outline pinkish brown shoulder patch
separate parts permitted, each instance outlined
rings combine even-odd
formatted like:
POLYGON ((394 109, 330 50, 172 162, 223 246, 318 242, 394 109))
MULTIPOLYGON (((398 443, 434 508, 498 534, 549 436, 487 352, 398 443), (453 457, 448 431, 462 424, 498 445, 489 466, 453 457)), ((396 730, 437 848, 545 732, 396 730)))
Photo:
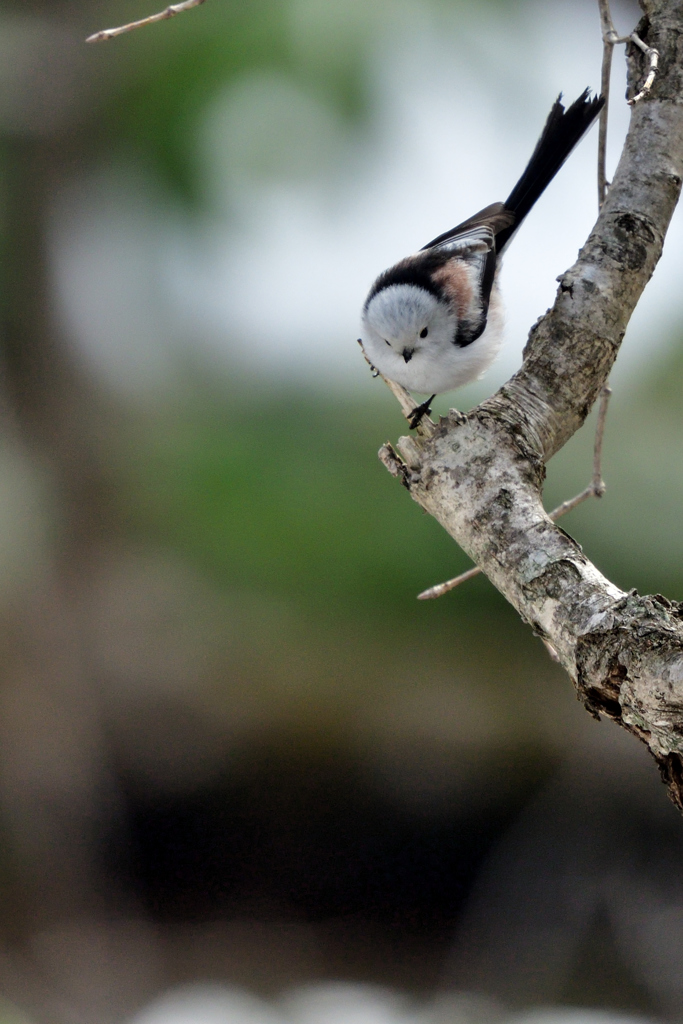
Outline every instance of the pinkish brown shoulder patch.
POLYGON ((444 290, 460 319, 466 318, 472 312, 471 307, 473 299, 473 288, 470 274, 471 268, 455 257, 433 274, 433 278, 444 290))

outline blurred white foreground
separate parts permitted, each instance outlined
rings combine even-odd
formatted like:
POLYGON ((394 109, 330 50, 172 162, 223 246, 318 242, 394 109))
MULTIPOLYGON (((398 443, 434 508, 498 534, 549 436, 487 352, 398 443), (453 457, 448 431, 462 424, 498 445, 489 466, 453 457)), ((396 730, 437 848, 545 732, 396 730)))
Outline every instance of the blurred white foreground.
POLYGON ((192 985, 168 992, 130 1020, 127 1024, 495 1024, 628 1024, 646 1024, 646 1018, 598 1010, 552 1007, 512 1015, 506 1014, 494 1003, 459 993, 445 994, 429 1004, 411 1004, 399 994, 386 989, 347 983, 324 983, 292 990, 276 1002, 266 1002, 238 989, 217 985, 192 985))

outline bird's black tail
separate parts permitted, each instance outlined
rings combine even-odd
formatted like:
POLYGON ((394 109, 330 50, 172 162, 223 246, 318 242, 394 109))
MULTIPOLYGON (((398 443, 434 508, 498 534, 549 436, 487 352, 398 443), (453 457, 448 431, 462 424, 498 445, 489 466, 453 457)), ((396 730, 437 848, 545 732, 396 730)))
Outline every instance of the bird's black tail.
POLYGON ((505 202, 505 208, 515 214, 514 223, 496 234, 496 251, 500 253, 543 192, 557 173, 571 152, 596 119, 604 103, 604 98, 600 96, 590 99, 587 89, 566 111, 562 104, 560 95, 553 106, 534 151, 524 172, 505 202))

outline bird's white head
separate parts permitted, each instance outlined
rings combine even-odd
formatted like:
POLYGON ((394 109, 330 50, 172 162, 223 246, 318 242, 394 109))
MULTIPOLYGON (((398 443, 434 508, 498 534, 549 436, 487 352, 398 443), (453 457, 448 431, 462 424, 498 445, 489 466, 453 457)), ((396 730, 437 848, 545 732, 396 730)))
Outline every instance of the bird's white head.
POLYGON ((422 370, 440 351, 452 349, 458 325, 457 315, 450 306, 428 290, 413 284, 399 283, 382 288, 369 298, 363 312, 363 344, 368 358, 384 375, 414 390, 429 390, 418 385, 422 370))

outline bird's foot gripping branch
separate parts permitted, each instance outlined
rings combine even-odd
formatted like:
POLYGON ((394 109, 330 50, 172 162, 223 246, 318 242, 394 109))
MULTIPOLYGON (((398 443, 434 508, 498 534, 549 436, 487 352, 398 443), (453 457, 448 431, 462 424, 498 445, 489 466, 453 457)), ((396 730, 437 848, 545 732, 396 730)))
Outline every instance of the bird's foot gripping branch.
MULTIPOLYGON (((414 437, 405 437, 379 450, 382 461, 405 484, 414 500, 435 517, 540 637, 553 647, 589 711, 615 720, 646 743, 659 764, 673 800, 683 809, 683 609, 665 597, 622 592, 599 572, 572 538, 555 524, 542 506, 542 492, 546 463, 580 427, 605 384, 632 313, 658 261, 683 180, 683 0, 643 0, 645 16, 637 27, 638 37, 659 54, 659 72, 649 92, 632 110, 630 127, 618 167, 597 222, 573 267, 563 275, 554 306, 531 331, 522 368, 499 392, 466 415, 454 412, 435 424, 423 418, 414 437)), ((630 84, 642 82, 648 56, 635 46, 628 53, 630 84)), ((391 385, 407 414, 413 408, 405 392, 391 385)))

